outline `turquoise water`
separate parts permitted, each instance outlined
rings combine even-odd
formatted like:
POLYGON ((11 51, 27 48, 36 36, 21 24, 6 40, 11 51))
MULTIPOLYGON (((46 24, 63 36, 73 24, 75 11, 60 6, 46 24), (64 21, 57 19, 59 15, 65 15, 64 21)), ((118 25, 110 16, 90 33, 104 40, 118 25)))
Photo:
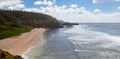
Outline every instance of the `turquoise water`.
POLYGON ((29 55, 29 59, 120 59, 120 24, 118 23, 82 23, 82 24, 68 28, 61 28, 52 30, 48 32, 45 36, 46 41, 42 46, 38 46, 35 52, 30 56, 29 55))

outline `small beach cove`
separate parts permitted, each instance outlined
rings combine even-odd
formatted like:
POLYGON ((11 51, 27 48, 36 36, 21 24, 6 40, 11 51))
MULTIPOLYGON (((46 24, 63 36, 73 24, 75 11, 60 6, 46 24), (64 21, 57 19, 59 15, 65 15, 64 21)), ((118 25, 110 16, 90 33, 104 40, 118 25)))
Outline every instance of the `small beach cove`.
POLYGON ((19 36, 15 36, 15 37, 8 38, 1 40, 0 41, 0 49, 5 50, 3 51, 8 51, 10 53, 14 55, 21 55, 30 48, 34 46, 42 44, 43 40, 42 35, 43 37, 43 33, 47 30, 44 28, 35 28, 33 29, 29 32, 23 33, 19 36))

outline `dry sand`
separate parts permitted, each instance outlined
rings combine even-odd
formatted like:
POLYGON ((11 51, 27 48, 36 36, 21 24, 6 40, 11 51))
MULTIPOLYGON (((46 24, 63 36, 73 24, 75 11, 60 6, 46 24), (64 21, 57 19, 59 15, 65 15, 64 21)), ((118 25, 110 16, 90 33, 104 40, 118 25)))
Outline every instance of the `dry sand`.
POLYGON ((1 40, 0 41, 0 49, 1 49, 10 53, 14 55, 21 55, 26 51, 33 46, 37 45, 42 43, 43 39, 42 36, 43 34, 46 30, 43 28, 36 28, 32 30, 32 31, 24 33, 19 36, 8 38, 1 40))

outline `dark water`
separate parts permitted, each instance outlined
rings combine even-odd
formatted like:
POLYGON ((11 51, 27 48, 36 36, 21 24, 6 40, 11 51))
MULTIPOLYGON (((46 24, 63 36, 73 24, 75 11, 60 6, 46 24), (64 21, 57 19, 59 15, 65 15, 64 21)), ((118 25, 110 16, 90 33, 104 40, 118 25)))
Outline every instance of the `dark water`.
POLYGON ((87 24, 83 23, 85 24, 80 24, 80 25, 69 28, 65 28, 55 29, 51 31, 48 32, 45 36, 46 42, 42 47, 38 47, 36 51, 30 56, 29 55, 29 59, 120 59, 120 24, 118 23, 113 23, 115 24, 111 23, 85 23, 87 24))

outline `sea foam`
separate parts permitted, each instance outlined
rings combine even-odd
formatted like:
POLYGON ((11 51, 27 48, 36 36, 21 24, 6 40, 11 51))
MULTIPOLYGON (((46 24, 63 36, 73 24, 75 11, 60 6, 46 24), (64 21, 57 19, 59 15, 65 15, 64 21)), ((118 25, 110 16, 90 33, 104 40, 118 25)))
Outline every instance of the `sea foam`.
POLYGON ((95 43, 99 45, 96 45, 102 47, 107 48, 112 48, 110 47, 114 48, 118 48, 116 47, 120 46, 119 42, 120 44, 120 36, 114 36, 107 33, 102 32, 92 31, 92 28, 88 28, 85 26, 79 25, 81 26, 76 26, 70 29, 65 31, 65 33, 71 34, 70 35, 68 39, 74 44, 83 43, 85 44, 90 43, 95 43))

